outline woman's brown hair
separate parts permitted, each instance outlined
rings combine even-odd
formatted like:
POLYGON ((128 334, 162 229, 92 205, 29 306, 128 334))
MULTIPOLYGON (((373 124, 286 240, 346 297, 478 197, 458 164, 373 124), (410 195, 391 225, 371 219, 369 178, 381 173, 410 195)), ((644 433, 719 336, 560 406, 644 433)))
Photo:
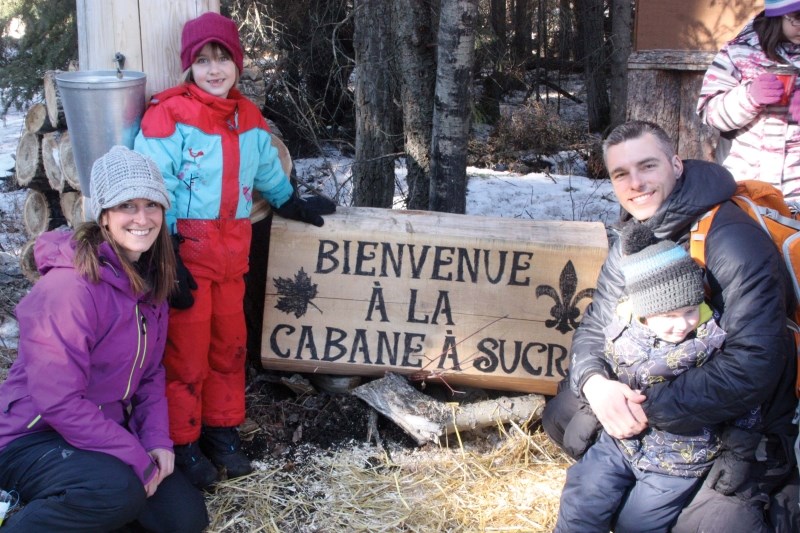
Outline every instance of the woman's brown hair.
POLYGON ((176 287, 176 262, 171 240, 166 223, 162 224, 158 237, 151 248, 142 254, 136 265, 127 258, 118 244, 104 226, 92 221, 83 223, 76 231, 73 237, 76 243, 76 251, 74 263, 76 270, 92 282, 100 281, 101 260, 98 249, 101 244, 106 241, 116 254, 124 272, 130 281, 132 288, 136 294, 151 293, 152 300, 157 303, 165 301, 176 287))

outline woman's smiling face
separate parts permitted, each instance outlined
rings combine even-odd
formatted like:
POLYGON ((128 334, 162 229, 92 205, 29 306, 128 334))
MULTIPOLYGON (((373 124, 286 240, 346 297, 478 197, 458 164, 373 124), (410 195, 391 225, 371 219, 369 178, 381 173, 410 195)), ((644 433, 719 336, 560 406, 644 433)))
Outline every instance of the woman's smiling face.
POLYGON ((152 247, 160 232, 164 218, 164 210, 162 205, 154 201, 140 198, 127 201, 105 210, 101 216, 100 223, 107 228, 108 232, 129 260, 133 262, 138 261, 141 255, 152 247))

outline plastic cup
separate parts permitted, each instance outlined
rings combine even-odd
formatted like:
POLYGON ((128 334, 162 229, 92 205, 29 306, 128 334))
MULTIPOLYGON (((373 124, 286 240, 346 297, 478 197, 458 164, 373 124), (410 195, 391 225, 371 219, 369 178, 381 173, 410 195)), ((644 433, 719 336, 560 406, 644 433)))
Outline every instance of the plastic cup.
POLYGON ((780 105, 788 105, 792 94, 794 92, 797 75, 797 70, 789 66, 781 66, 773 69, 771 71, 781 82, 784 89, 782 97, 777 104, 780 105))

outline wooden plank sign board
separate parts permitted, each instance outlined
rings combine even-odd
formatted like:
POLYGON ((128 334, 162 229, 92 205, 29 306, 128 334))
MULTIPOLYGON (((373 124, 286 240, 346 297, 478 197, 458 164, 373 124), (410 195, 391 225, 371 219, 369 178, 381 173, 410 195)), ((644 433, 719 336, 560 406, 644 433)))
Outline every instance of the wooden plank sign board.
POLYGON ((567 368, 572 334, 589 302, 609 245, 603 224, 598 222, 537 221, 370 208, 339 207, 336 214, 327 216, 321 228, 277 217, 272 220, 262 342, 262 362, 265 368, 312 373, 378 376, 391 371, 433 381, 442 375, 449 385, 552 394, 567 368))

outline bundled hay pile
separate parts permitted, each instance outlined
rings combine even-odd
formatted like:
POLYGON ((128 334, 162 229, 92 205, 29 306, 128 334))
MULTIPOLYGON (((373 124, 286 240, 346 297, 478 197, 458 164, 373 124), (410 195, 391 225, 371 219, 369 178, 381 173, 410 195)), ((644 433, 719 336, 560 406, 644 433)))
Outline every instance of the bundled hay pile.
MULTIPOLYGON (((530 532, 551 531, 554 526, 568 459, 550 443, 541 431, 530 434, 513 425, 509 433, 500 428, 493 449, 481 452, 479 442, 461 442, 455 447, 408 448, 389 451, 370 445, 353 443, 336 451, 327 451, 306 445, 288 462, 284 459, 256 462, 258 470, 246 478, 220 483, 214 493, 207 498, 212 521, 209 531, 243 532, 402 531, 420 532, 441 531, 525 531, 530 532)), ((483 445, 491 440, 479 437, 483 445)))

